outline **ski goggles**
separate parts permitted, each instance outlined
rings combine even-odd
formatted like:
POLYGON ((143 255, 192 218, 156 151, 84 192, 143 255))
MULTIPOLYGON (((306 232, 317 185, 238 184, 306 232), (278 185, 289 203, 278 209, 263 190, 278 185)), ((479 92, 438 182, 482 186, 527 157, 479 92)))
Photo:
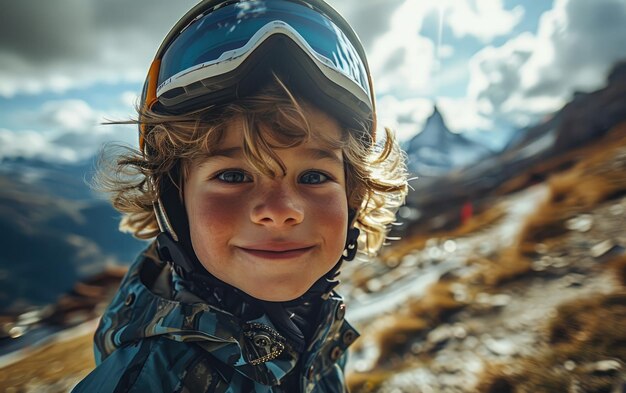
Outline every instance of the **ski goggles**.
MULTIPOLYGON (((151 66, 142 97, 143 106, 155 112, 166 114, 180 114, 218 104, 240 96, 243 84, 258 85, 259 81, 249 77, 261 63, 258 56, 269 47, 275 48, 271 56, 284 58, 286 62, 296 59, 314 88, 322 91, 322 101, 330 101, 328 108, 337 107, 361 124, 374 122, 374 102, 370 75, 364 51, 356 35, 339 14, 322 1, 261 0, 217 1, 204 1, 190 11, 172 30, 161 46, 151 66), (284 43, 270 45, 279 35, 284 43)), ((144 129, 139 142, 143 150, 144 129)))

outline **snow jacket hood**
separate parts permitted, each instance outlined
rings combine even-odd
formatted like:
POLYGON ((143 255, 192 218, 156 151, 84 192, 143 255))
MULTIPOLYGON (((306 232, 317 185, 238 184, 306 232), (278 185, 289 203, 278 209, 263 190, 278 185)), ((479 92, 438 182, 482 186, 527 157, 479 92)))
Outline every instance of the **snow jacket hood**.
POLYGON ((318 323, 303 353, 296 351, 264 313, 252 320, 242 320, 230 313, 208 304, 187 289, 181 279, 164 263, 143 253, 131 267, 122 282, 119 290, 103 315, 94 338, 94 348, 97 367, 72 392, 252 392, 259 393, 300 392, 313 393, 346 391, 343 372, 347 347, 358 337, 358 333, 344 320, 345 306, 340 297, 333 293, 321 305, 318 323))

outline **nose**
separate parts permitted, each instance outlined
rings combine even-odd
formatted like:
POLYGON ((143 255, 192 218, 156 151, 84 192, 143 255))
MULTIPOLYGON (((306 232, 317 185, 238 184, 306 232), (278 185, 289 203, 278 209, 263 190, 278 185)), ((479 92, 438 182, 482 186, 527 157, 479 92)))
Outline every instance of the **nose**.
POLYGON ((255 223, 263 225, 276 227, 297 225, 303 221, 304 217, 304 211, 302 201, 296 190, 291 187, 283 181, 277 179, 266 185, 263 190, 259 190, 259 194, 251 210, 251 220, 255 223))

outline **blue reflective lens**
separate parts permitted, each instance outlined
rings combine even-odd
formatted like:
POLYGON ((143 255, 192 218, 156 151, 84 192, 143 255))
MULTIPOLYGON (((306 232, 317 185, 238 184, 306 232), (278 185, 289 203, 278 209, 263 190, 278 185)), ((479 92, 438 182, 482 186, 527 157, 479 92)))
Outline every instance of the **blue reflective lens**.
POLYGON ((278 20, 285 22, 298 32, 317 53, 330 61, 336 69, 351 79, 370 95, 365 67, 356 50, 342 31, 328 18, 314 10, 298 3, 278 0, 274 1, 251 0, 228 4, 196 19, 176 37, 166 50, 162 57, 157 87, 169 78, 192 67, 217 60, 223 53, 243 47, 257 31, 270 22, 278 20))

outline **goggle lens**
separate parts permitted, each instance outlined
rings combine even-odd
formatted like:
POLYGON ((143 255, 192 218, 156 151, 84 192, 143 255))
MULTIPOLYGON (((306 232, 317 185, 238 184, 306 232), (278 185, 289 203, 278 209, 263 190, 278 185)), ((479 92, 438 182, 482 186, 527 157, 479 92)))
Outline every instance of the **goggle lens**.
POLYGON ((168 79, 195 67, 216 63, 224 53, 244 47, 257 32, 269 23, 279 20, 287 24, 298 32, 324 62, 350 79, 357 85, 371 98, 365 65, 357 51, 342 31, 326 16, 304 5, 289 1, 271 1, 252 0, 229 3, 199 16, 176 37, 166 50, 161 60, 157 86, 161 86, 168 79))

